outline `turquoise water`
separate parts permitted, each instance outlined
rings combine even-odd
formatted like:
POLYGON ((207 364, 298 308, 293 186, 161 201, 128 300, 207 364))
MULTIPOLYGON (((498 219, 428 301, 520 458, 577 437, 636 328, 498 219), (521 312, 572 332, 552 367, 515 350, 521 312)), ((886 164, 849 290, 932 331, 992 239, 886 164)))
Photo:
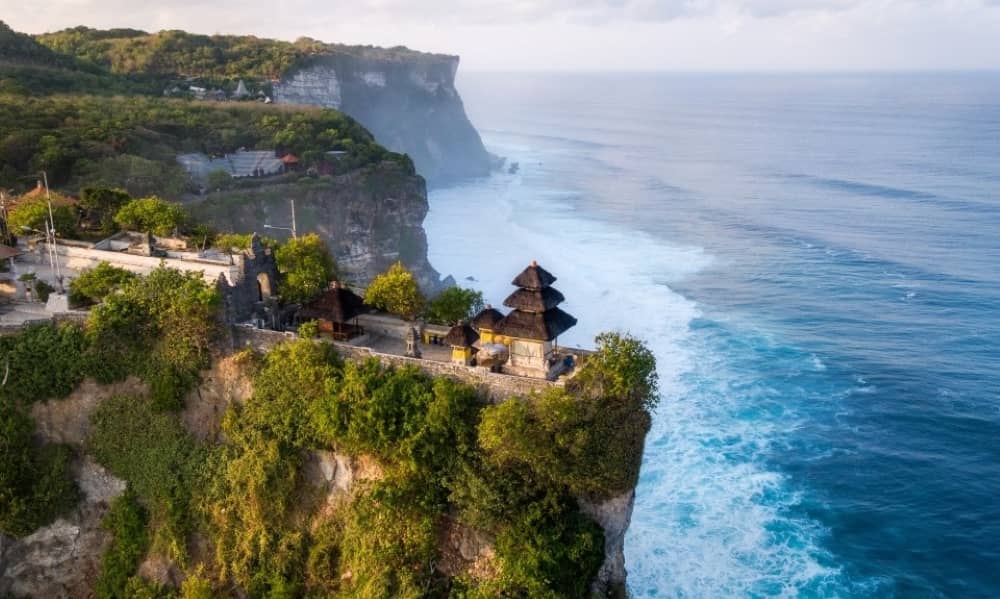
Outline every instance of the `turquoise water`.
POLYGON ((1000 75, 729 76, 474 74, 458 81, 468 110, 490 150, 520 164, 519 172, 433 192, 427 224, 432 264, 499 304, 510 290, 509 280, 533 257, 556 275, 568 309, 581 323, 560 341, 586 345, 600 329, 621 328, 643 337, 657 353, 663 396, 649 437, 626 554, 631 591, 638 597, 997 597, 1000 589, 1000 75))

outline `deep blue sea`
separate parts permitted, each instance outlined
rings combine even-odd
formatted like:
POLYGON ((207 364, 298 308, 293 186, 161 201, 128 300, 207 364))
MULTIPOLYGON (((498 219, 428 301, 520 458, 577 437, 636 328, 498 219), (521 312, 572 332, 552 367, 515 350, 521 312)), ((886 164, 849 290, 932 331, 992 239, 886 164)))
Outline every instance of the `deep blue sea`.
POLYGON ((555 274, 579 325, 559 341, 587 346, 601 329, 625 329, 645 339, 657 354, 663 396, 648 441, 626 553, 630 589, 635 597, 1000 597, 1000 74, 795 75, 511 74, 461 74, 459 84, 468 112, 491 151, 519 164, 520 171, 433 192, 427 224, 433 265, 500 304, 514 275, 533 258, 555 274))

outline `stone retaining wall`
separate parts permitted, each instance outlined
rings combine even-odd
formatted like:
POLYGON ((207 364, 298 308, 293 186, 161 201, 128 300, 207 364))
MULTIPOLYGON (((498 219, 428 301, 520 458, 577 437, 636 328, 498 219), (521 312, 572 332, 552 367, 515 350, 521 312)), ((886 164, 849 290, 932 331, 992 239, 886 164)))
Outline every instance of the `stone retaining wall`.
MULTIPOLYGON (((397 367, 414 366, 433 376, 444 376, 476 387, 482 396, 492 402, 497 403, 516 395, 525 395, 535 392, 540 392, 563 383, 534 378, 520 377, 491 372, 486 367, 469 367, 447 362, 440 362, 377 352, 370 349, 337 342, 330 342, 341 355, 348 359, 359 361, 375 358, 385 365, 397 367)), ((259 329, 235 325, 232 330, 234 348, 251 347, 258 351, 266 351, 280 343, 297 338, 294 334, 259 329)))

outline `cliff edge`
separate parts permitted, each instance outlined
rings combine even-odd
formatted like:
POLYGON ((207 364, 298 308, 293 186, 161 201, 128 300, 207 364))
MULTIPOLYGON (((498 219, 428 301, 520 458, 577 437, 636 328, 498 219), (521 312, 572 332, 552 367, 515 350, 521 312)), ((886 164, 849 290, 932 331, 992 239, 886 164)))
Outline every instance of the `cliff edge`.
POLYGON ((489 173, 491 161, 478 133, 468 119, 460 96, 454 84, 460 57, 409 52, 398 54, 376 49, 361 52, 334 51, 327 55, 313 57, 273 86, 274 98, 278 104, 304 104, 338 109, 353 117, 373 133, 378 142, 393 151, 408 154, 413 160, 417 170, 432 186, 489 173))

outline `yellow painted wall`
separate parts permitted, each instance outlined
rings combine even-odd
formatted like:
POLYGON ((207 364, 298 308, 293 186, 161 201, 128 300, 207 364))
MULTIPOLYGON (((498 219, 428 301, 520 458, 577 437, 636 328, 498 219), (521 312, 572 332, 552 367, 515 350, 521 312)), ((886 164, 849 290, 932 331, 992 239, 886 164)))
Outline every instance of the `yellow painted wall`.
POLYGON ((471 348, 466 348, 453 346, 452 351, 452 361, 458 363, 467 364, 471 358, 472 354, 471 348))

